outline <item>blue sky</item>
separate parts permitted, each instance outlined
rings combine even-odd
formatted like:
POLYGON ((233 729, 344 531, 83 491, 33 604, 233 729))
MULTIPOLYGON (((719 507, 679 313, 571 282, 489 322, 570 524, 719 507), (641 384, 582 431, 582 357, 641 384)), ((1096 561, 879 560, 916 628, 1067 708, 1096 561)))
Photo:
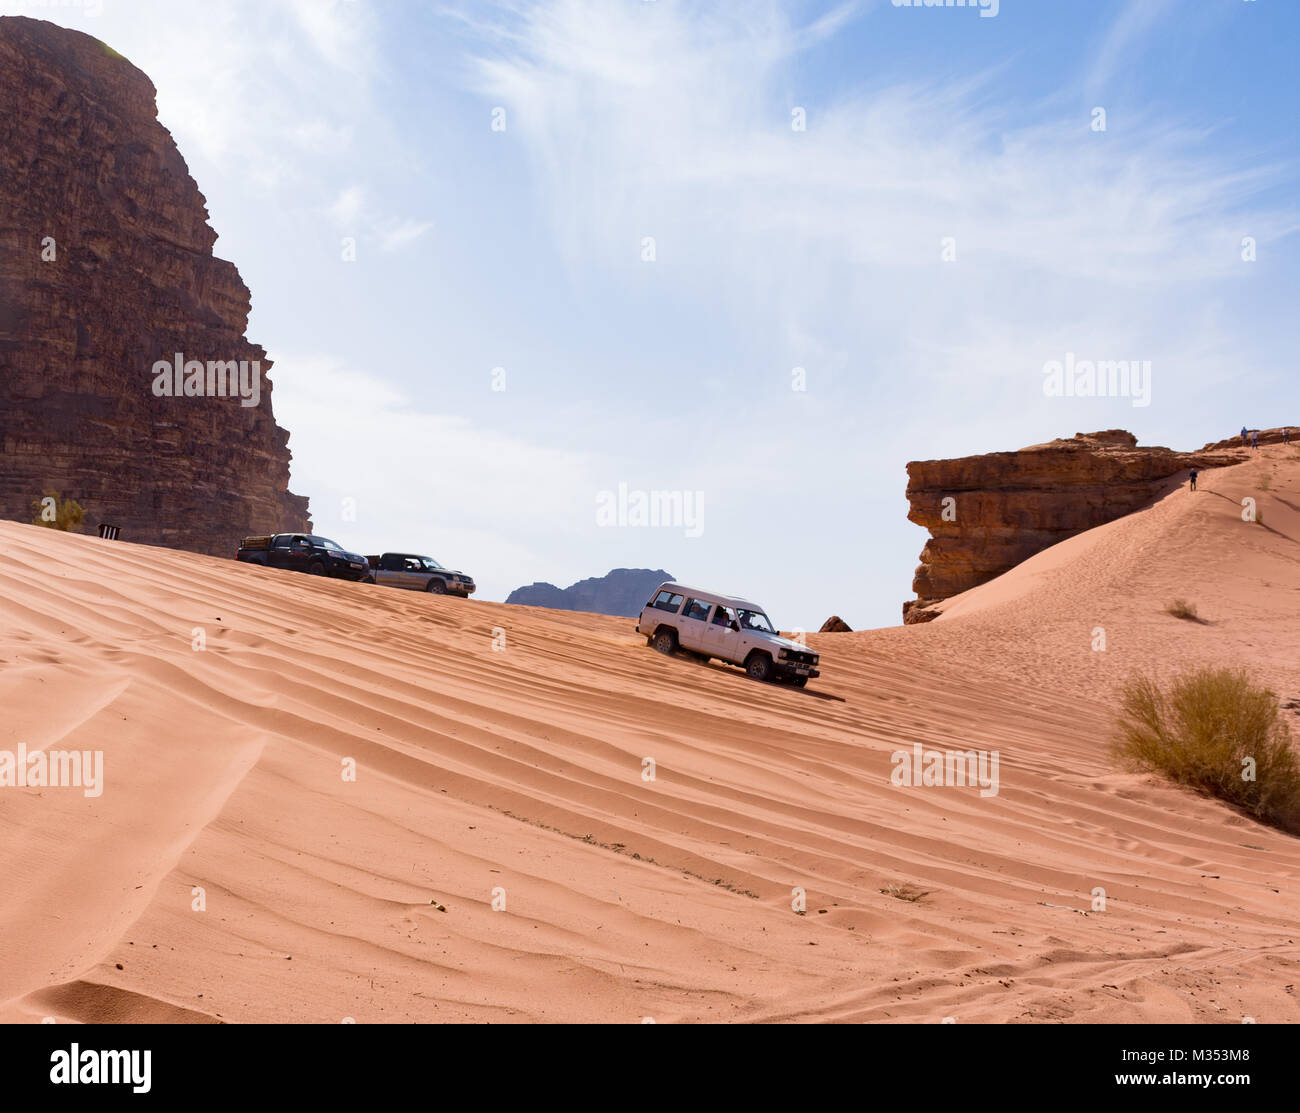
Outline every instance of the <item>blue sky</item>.
POLYGON ((340 0, 93 0, 69 7, 0 0, 0 11, 44 17, 96 34, 145 70, 158 86, 160 111, 208 200, 220 255, 235 262, 254 295, 249 337, 270 351, 276 418, 292 433, 294 491, 311 496, 317 530, 359 550, 416 549, 476 575, 486 599, 539 579, 564 585, 621 566, 665 567, 689 582, 762 600, 781 626, 814 628, 835 612, 856 628, 897 623, 926 534, 906 521, 906 461, 1009 449, 1093 429, 1128 427, 1144 442, 1189 448, 1249 426, 1297 422, 1297 81, 1300 5, 1280 0, 1002 0, 993 19, 967 8, 897 8, 888 0, 836 4, 586 0, 534 4, 340 0), (1081 358, 1151 361, 1152 399, 1045 397, 1042 367, 1071 351, 1081 358), (703 492, 702 531, 597 524, 597 498, 619 488, 703 492), (1242 260, 1243 237, 1255 239, 1256 261, 1242 260), (343 260, 343 238, 356 239, 356 261, 343 260))

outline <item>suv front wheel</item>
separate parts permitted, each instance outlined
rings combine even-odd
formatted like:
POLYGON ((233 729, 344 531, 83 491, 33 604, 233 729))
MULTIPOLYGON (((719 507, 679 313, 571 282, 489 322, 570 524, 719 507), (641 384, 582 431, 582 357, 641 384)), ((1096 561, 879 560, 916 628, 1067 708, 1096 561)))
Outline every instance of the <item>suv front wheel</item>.
POLYGON ((773 663, 771 657, 765 653, 755 650, 748 658, 745 665, 746 672, 752 678, 761 682, 768 682, 773 676, 773 663))
POLYGON ((675 631, 669 628, 663 628, 656 632, 652 642, 654 649, 662 654, 672 656, 678 649, 678 640, 675 631))

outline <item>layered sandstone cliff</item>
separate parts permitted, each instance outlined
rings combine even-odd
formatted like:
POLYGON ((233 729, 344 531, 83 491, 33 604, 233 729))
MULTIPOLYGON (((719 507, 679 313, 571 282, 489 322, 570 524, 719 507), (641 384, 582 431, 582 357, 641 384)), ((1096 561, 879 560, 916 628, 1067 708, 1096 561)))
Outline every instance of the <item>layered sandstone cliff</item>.
POLYGON ((243 534, 309 527, 307 500, 289 493, 288 434, 274 422, 266 352, 245 338, 251 298, 234 265, 214 257, 206 204, 170 134, 157 119, 154 87, 146 75, 92 37, 45 22, 8 16, 0 23, 0 516, 30 522, 32 501, 51 489, 84 505, 88 531, 103 523, 119 525, 123 539, 231 556, 243 534), (254 365, 260 364, 255 407, 239 397, 158 397, 154 390, 154 365, 181 353, 185 361, 247 364, 244 382, 252 388, 254 365))
POLYGON ((938 615, 926 607, 986 582, 1057 542, 1140 509, 1164 492, 1171 478, 1192 467, 1204 469, 1238 463, 1243 451, 1227 442, 1188 454, 1161 447, 1139 447, 1135 436, 1119 429, 1062 439, 1016 451, 907 464, 909 519, 931 531, 912 585, 918 597, 903 604, 905 623, 926 622, 938 615))

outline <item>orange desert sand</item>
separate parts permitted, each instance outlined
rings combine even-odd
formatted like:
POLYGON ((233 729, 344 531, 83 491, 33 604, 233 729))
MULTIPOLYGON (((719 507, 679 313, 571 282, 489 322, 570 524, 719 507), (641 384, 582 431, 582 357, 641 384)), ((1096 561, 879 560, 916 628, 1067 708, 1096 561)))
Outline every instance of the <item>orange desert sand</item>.
POLYGON ((105 791, 94 799, 75 789, 0 789, 0 1021, 382 1022, 1049 1021, 1300 1021, 1300 842, 1187 790, 1118 769, 1108 752, 1118 685, 1136 670, 1242 662, 1286 700, 1300 696, 1300 451, 1274 445, 1240 466, 1202 473, 1200 493, 1175 486, 1151 508, 1076 537, 949 603, 930 625, 816 637, 824 675, 806 690, 757 685, 737 670, 655 655, 626 620, 429 597, 240 566, 227 561, 0 523, 0 691, 6 710, 1 746, 104 750, 105 791), (1000 751, 1000 790, 893 787, 890 754, 915 744, 1000 751), (1179 621, 1163 612, 1174 595, 1195 603, 1206 624, 1179 621), (1258 498, 1265 524, 1242 522, 1241 498, 1258 498), (806 889, 806 915, 791 910, 795 887, 806 889), (343 781, 343 759, 356 759, 357 781, 343 781), (1092 911, 1093 889, 1105 889, 1106 911, 1092 911), (1105 628, 1106 651, 1092 650, 1095 627, 1105 628))

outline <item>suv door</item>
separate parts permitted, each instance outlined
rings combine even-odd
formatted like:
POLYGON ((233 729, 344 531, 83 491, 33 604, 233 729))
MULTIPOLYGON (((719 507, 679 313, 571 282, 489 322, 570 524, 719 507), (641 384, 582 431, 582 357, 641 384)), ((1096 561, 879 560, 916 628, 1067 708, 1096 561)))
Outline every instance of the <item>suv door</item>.
POLYGON ((720 604, 714 610, 706 625, 703 637, 704 651, 713 657, 735 662, 735 647, 738 637, 730 628, 736 616, 732 609, 720 604))
POLYGON ((683 608, 678 625, 678 642, 681 647, 698 652, 705 652, 705 636, 707 628, 707 620, 714 606, 710 602, 689 598, 683 608))

